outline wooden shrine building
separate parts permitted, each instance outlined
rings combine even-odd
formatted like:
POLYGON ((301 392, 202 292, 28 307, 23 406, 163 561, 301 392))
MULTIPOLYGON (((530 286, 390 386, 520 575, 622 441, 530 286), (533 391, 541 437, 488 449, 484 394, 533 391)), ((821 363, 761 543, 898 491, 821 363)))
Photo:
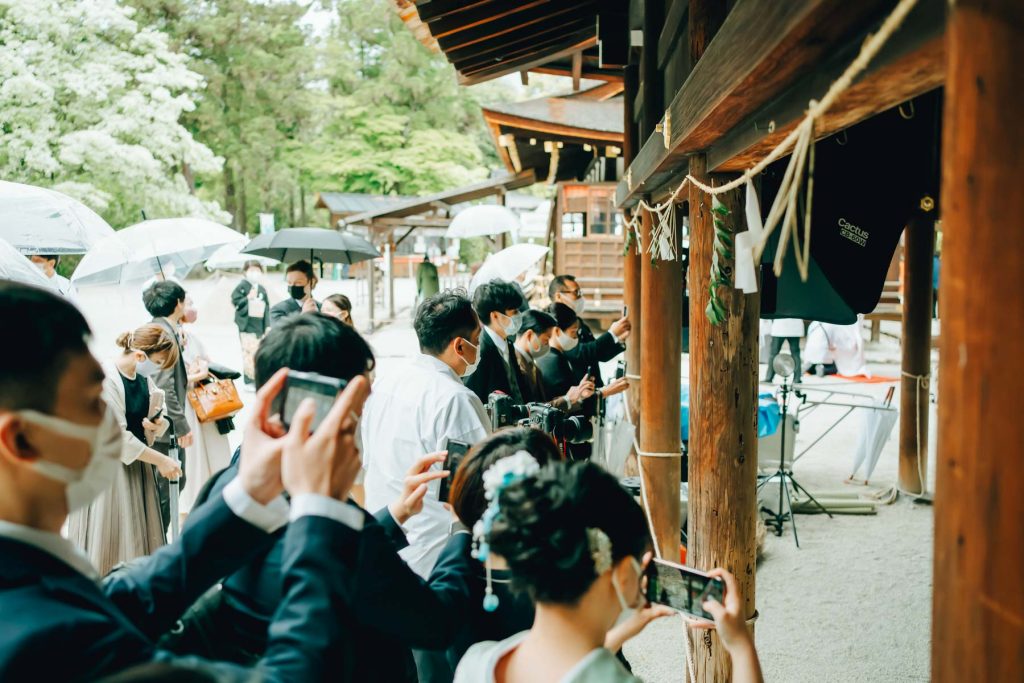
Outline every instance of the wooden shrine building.
MULTIPOLYGON (((755 523, 757 344, 760 294, 709 286, 714 248, 711 188, 724 186, 767 158, 812 112, 810 138, 821 140, 941 88, 941 189, 906 226, 899 485, 910 492, 924 490, 928 411, 919 404, 928 400, 932 248, 936 215, 941 210, 944 255, 939 299, 942 324, 936 466, 932 680, 1024 681, 1024 433, 1024 421, 1011 414, 1024 372, 1024 198, 1018 187, 1024 172, 1024 89, 1018 66, 1024 59, 1024 3, 1015 0, 495 0, 393 0, 405 22, 429 48, 443 52, 465 85, 512 73, 543 72, 623 84, 623 168, 615 200, 631 226, 636 218, 642 254, 631 248, 624 259, 625 298, 635 327, 627 351, 631 405, 637 413, 641 470, 657 543, 666 557, 678 549, 681 338, 665 331, 681 329, 682 268, 647 254, 656 230, 689 222, 690 339, 689 563, 701 569, 722 565, 740 578, 749 618, 755 613, 754 527, 755 523), (704 314, 712 290, 722 301, 725 322, 713 326, 704 314), (841 78, 866 50, 872 54, 848 83, 841 78), (822 111, 817 105, 838 80, 841 84, 822 111), (640 203, 665 209, 655 217, 640 203)), ((695 656, 699 681, 728 681, 729 661, 715 638, 698 639, 695 656)), ((745 232, 743 195, 737 190, 715 194, 732 218, 731 232, 745 232)), ((912 160, 878 154, 877 168, 906 164, 912 160)), ((717 261, 728 273, 735 267, 730 253, 717 261)))

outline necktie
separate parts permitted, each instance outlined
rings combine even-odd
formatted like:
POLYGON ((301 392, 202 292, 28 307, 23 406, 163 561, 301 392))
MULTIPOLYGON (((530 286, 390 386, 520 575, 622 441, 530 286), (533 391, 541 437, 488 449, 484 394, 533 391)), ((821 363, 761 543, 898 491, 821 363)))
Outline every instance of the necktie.
POLYGON ((517 369, 518 365, 515 348, 510 340, 506 340, 507 348, 507 361, 505 364, 506 373, 510 388, 512 398, 516 404, 523 404, 523 399, 519 385, 517 369))

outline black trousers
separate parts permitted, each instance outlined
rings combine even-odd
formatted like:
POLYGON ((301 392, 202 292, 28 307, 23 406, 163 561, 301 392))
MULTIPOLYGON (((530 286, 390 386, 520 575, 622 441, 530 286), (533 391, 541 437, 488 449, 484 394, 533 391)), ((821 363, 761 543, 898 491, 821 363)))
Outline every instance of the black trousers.
POLYGON ((800 338, 796 337, 772 337, 771 351, 768 363, 766 382, 770 382, 774 379, 775 375, 773 364, 775 358, 781 351, 784 343, 788 344, 789 350, 793 358, 795 365, 794 381, 798 383, 802 381, 802 368, 799 341, 800 343, 800 338))

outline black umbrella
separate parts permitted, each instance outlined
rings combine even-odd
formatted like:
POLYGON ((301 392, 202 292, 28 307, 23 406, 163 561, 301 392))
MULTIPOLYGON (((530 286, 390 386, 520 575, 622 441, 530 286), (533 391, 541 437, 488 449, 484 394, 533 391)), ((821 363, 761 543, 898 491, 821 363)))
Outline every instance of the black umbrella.
POLYGON ((254 238, 241 252, 275 259, 286 262, 291 262, 308 258, 311 263, 317 258, 322 263, 352 264, 381 257, 379 252, 366 238, 334 230, 304 227, 283 229, 271 234, 263 234, 254 238))

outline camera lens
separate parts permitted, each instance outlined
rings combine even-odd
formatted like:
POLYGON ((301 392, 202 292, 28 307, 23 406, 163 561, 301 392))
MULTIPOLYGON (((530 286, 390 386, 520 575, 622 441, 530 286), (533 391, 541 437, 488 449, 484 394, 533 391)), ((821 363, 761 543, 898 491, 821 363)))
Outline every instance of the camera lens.
POLYGON ((571 443, 582 443, 590 440, 593 435, 593 430, 591 420, 578 416, 570 416, 563 421, 564 438, 571 443))

